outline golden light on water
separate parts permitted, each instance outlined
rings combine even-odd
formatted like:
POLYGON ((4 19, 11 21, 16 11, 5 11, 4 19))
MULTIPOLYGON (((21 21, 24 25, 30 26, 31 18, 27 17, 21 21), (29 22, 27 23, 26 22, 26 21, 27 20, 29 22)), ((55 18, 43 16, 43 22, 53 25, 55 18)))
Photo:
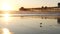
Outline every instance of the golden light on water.
POLYGON ((8 21, 10 18, 9 19, 10 15, 8 14, 4 14, 3 16, 5 21, 8 21))
POLYGON ((4 34, 10 34, 12 33, 8 30, 10 29, 4 28, 2 29, 3 33, 4 34))
POLYGON ((10 21, 11 17, 10 19, 10 14, 8 13, 4 14, 2 16, 3 19, 1 20, 4 21, 4 24, 8 25, 10 21))

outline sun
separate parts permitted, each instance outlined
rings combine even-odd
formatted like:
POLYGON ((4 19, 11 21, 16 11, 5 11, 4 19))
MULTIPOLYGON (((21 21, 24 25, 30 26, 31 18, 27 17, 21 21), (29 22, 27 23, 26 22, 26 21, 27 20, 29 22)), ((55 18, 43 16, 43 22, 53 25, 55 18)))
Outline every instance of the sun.
POLYGON ((8 10, 12 10, 12 7, 7 3, 3 3, 1 7, 1 10, 8 11, 8 10))

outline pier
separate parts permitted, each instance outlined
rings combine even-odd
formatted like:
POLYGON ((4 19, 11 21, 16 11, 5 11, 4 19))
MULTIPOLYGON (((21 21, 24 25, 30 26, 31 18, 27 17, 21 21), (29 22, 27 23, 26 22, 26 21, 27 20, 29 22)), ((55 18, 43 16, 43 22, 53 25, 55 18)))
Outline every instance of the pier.
POLYGON ((0 17, 3 17, 4 14, 8 13, 10 17, 38 17, 44 19, 49 19, 47 18, 53 19, 57 19, 60 24, 60 3, 58 3, 58 7, 49 7, 45 6, 47 7, 35 8, 26 8, 22 7, 18 10, 20 11, 9 11, 3 12, 5 11, 0 11, 0 17))

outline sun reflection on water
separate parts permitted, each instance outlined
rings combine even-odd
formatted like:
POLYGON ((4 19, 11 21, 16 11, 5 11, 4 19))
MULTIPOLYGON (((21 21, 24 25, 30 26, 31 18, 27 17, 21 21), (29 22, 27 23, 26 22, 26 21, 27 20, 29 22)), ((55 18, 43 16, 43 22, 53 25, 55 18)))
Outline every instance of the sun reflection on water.
POLYGON ((9 20, 9 16, 11 15, 8 14, 4 14, 4 18, 6 22, 7 21, 9 20))
POLYGON ((10 20, 10 14, 6 13, 7 14, 3 14, 3 19, 4 23, 8 25, 10 20))
POLYGON ((2 29, 3 34, 10 34, 12 33, 8 30, 10 29, 5 28, 2 29))
POLYGON ((9 30, 6 28, 3 29, 3 34, 10 34, 9 30))

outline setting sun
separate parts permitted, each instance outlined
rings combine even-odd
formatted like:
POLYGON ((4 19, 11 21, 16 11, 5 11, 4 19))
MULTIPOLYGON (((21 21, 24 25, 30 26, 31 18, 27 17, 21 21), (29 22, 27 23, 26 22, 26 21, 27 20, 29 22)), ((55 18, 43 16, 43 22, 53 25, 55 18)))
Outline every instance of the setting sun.
POLYGON ((8 11, 8 10, 12 10, 12 7, 7 3, 3 3, 1 7, 1 10, 8 11))

